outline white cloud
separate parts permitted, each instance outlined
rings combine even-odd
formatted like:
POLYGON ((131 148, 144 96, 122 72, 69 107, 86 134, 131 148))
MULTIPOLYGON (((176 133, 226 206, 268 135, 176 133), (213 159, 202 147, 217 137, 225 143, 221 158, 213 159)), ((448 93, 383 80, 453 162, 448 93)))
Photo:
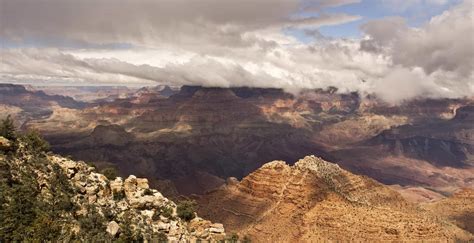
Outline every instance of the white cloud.
POLYGON ((7 19, 0 32, 3 38, 17 39, 28 38, 69 38, 97 44, 116 42, 134 43, 134 48, 121 50, 37 48, 22 48, 0 49, 0 81, 30 80, 47 81, 114 83, 139 83, 156 82, 228 87, 233 86, 278 87, 294 92, 300 89, 334 86, 343 91, 358 91, 362 93, 374 93, 392 102, 419 97, 455 97, 470 96, 474 93, 473 64, 474 48, 472 44, 472 14, 469 10, 468 1, 434 18, 424 26, 417 28, 408 27, 402 18, 390 18, 369 22, 361 28, 368 36, 362 40, 354 39, 324 39, 308 44, 302 43, 293 37, 282 33, 282 28, 291 27, 312 29, 326 25, 335 25, 355 20, 360 17, 339 13, 325 14, 324 8, 359 2, 355 0, 305 1, 303 6, 311 6, 318 11, 316 16, 304 18, 293 15, 302 7, 297 0, 260 0, 256 1, 212 0, 192 1, 172 0, 120 0, 116 1, 100 0, 92 8, 89 1, 55 0, 34 1, 30 0, 0 0, 3 7, 9 10, 2 20, 7 19))
MULTIPOLYGON (((64 38, 101 44, 119 41, 138 45, 157 46, 163 43, 171 43, 183 45, 194 45, 201 43, 213 43, 237 47, 244 47, 256 44, 262 44, 251 38, 244 38, 245 33, 262 29, 305 24, 305 26, 313 24, 317 27, 324 25, 338 24, 356 19, 346 15, 335 15, 325 14, 301 20, 296 20, 290 17, 300 12, 300 0, 144 0, 40 0, 0 0, 2 8, 2 15, 1 36, 14 40, 18 40, 30 38, 43 38, 47 39, 64 38)), ((355 1, 341 0, 306 0, 305 5, 316 7, 326 7, 346 4, 355 1)))
POLYGON ((430 22, 420 28, 409 28, 401 18, 390 18, 372 21, 362 26, 362 30, 368 35, 370 39, 363 41, 361 46, 363 50, 380 52, 392 58, 394 64, 398 64, 407 67, 420 67, 424 69, 427 74, 431 74, 439 70, 458 73, 460 77, 467 77, 471 76, 474 69, 474 21, 472 5, 469 1, 465 1, 464 3, 438 16, 432 18, 430 22))

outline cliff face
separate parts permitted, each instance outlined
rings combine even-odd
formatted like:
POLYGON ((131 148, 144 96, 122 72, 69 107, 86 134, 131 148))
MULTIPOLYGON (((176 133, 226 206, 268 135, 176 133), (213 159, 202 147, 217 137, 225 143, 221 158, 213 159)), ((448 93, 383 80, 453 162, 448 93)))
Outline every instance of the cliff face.
POLYGON ((369 141, 373 144, 379 144, 385 147, 393 153, 405 155, 413 158, 426 160, 437 166, 466 167, 474 165, 474 128, 473 124, 474 110, 474 106, 466 106, 456 110, 456 115, 453 119, 441 121, 436 121, 414 125, 406 125, 391 129, 384 132, 369 141))
POLYGON ((439 241, 461 239, 474 239, 472 235, 449 223, 445 223, 403 199, 401 195, 389 188, 369 178, 352 174, 333 164, 309 155, 291 167, 282 161, 276 161, 266 164, 239 182, 234 179, 229 179, 226 185, 198 199, 200 207, 199 212, 209 218, 223 222, 228 231, 236 231, 259 242, 297 242, 334 241, 396 241, 419 240, 439 241))
POLYGON ((218 240, 226 238, 222 224, 215 224, 198 217, 187 216, 186 220, 181 218, 177 204, 163 196, 159 191, 149 188, 148 180, 131 176, 125 179, 118 177, 114 179, 109 179, 105 176, 83 162, 77 162, 63 157, 34 150, 27 144, 21 140, 17 144, 0 136, 0 182, 1 190, 0 207, 2 227, 0 231, 0 241, 19 240, 26 236, 29 240, 35 239, 46 240, 78 240, 93 241, 134 240, 157 241, 167 239, 172 242, 186 242, 198 240, 218 240), (23 191, 28 194, 18 194, 23 191), (45 227, 41 231, 38 227, 45 227), (58 231, 53 231, 56 226, 58 231))

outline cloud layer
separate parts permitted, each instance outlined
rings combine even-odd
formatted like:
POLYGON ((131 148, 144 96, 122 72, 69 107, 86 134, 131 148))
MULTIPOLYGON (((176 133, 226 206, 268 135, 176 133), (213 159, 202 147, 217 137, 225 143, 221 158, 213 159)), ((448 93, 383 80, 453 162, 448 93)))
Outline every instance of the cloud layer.
POLYGON ((329 12, 328 8, 361 2, 356 0, 192 0, 114 0, 60 0, 0 0, 1 12, 0 38, 6 43, 21 43, 15 48, 5 47, 0 50, 0 82, 23 81, 49 81, 71 83, 130 84, 154 82, 228 87, 235 86, 280 87, 292 92, 307 88, 322 88, 335 85, 342 91, 357 91, 363 93, 374 93, 391 102, 418 97, 461 97, 474 95, 473 71, 474 67, 474 34, 472 5, 468 0, 431 19, 428 23, 416 28, 408 26, 402 17, 392 17, 369 21, 360 27, 366 37, 354 39, 332 39, 318 38, 309 43, 303 43, 297 38, 284 33, 289 29, 301 29, 308 33, 315 33, 319 27, 342 24, 363 18, 357 15, 329 12), (66 48, 57 46, 58 42, 72 44, 66 48), (126 48, 109 48, 122 43, 126 43, 126 48), (32 43, 32 47, 26 47, 25 43, 32 43))

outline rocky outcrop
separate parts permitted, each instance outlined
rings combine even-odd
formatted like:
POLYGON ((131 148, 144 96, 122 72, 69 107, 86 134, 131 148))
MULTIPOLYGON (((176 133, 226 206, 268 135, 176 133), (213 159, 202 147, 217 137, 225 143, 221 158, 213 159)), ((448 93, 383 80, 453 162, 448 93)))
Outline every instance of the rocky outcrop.
MULTIPOLYGON (((174 242, 183 242, 200 239, 202 240, 221 239, 225 238, 225 232, 223 227, 217 231, 214 224, 198 217, 188 223, 178 218, 176 214, 176 204, 163 196, 159 191, 149 188, 148 180, 144 178, 138 178, 132 175, 124 180, 119 177, 113 180, 108 180, 104 175, 94 172, 92 168, 81 162, 77 162, 57 156, 50 156, 51 162, 57 164, 63 168, 74 186, 80 192, 75 197, 77 203, 81 206, 82 210, 86 209, 86 205, 96 205, 100 213, 106 210, 113 215, 116 215, 118 220, 126 213, 132 217, 132 221, 144 235, 152 235, 160 232, 166 234, 169 241, 174 242), (163 216, 162 211, 166 208, 172 211, 171 215, 163 216)), ((113 237, 121 230, 116 221, 110 221, 107 226, 107 230, 113 237)))
POLYGON ((449 241, 474 239, 472 235, 452 224, 443 221, 409 203, 397 192, 369 178, 352 174, 336 165, 313 156, 308 156, 291 166, 282 161, 269 162, 236 184, 231 180, 224 186, 199 198, 200 214, 223 223, 228 231, 236 231, 258 242, 306 242, 329 241, 449 241))
POLYGON ((8 168, 6 177, 0 174, 0 180, 11 178, 19 183, 31 178, 23 178, 24 173, 33 174, 40 190, 40 196, 43 200, 52 201, 60 199, 52 198, 57 188, 52 182, 61 183, 65 188, 69 188, 67 192, 73 206, 67 208, 72 211, 65 211, 63 221, 61 227, 70 226, 77 235, 81 235, 82 224, 79 219, 97 213, 106 220, 103 231, 108 233, 111 239, 118 239, 122 233, 132 229, 142 240, 147 241, 151 240, 157 235, 164 237, 170 242, 194 242, 198 240, 215 241, 224 239, 226 235, 223 225, 213 223, 196 216, 189 221, 179 218, 177 204, 165 197, 158 191, 149 187, 148 180, 131 175, 124 179, 120 177, 109 179, 102 174, 96 172, 94 168, 83 162, 79 162, 49 153, 45 154, 30 149, 28 145, 20 142, 17 150, 13 153, 3 148, 11 146, 7 139, 0 137, 0 161, 3 169, 8 168), (60 171, 56 174, 51 172, 56 168, 60 171), (64 176, 63 181, 58 179, 64 176))

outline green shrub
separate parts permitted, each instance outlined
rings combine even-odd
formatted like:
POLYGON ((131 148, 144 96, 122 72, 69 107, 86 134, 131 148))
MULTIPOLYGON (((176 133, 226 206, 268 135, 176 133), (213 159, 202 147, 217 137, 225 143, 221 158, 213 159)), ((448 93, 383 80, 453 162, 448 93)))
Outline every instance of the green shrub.
POLYGON ((109 221, 115 220, 115 215, 109 207, 106 207, 102 209, 103 214, 105 219, 107 219, 109 221))
POLYGON ((0 121, 0 136, 4 137, 5 139, 9 140, 9 146, 5 147, 1 147, 0 153, 2 154, 6 154, 15 153, 18 148, 18 143, 16 130, 10 115, 8 115, 6 119, 0 121))
MULTIPOLYGON (((84 162, 89 166, 94 168, 95 171, 97 168, 97 167, 94 163, 90 162, 84 162)), ((66 155, 65 157, 72 160, 72 156, 70 155, 66 155)))
POLYGON ((7 117, 0 122, 0 136, 1 136, 12 141, 16 141, 17 139, 17 135, 15 127, 10 115, 7 116, 7 117))
POLYGON ((237 243, 239 241, 239 237, 236 233, 232 233, 231 235, 227 240, 228 242, 233 243, 237 243))
POLYGON ((78 219, 81 229, 79 235, 81 241, 90 242, 98 242, 98 241, 102 242, 109 238, 108 234, 106 232, 106 221, 104 217, 98 212, 96 207, 91 205, 87 205, 87 214, 78 219))
POLYGON ((148 188, 144 190, 143 195, 152 196, 153 195, 153 191, 150 189, 148 188))
POLYGON ((131 216, 129 213, 125 213, 123 217, 122 223, 120 225, 120 234, 118 239, 117 242, 122 242, 126 243, 133 242, 143 242, 143 237, 137 230, 133 229, 131 216))
POLYGON ((173 218, 173 209, 171 207, 165 206, 161 206, 163 207, 159 207, 155 212, 152 218, 155 221, 160 219, 160 215, 167 218, 173 218))
POLYGON ((48 142, 44 140, 40 134, 35 130, 31 130, 22 136, 22 139, 26 146, 29 150, 36 153, 47 152, 50 150, 50 146, 48 142))
POLYGON ((102 174, 107 178, 110 180, 115 180, 118 175, 116 168, 112 167, 107 167, 103 169, 99 172, 102 174))
POLYGON ((115 190, 113 192, 113 198, 115 201, 119 201, 125 198, 126 196, 124 190, 119 190, 121 191, 115 190))
POLYGON ((152 242, 164 243, 168 242, 168 238, 166 234, 162 232, 160 232, 158 233, 153 235, 152 240, 152 242))
POLYGON ((178 217, 182 219, 182 220, 189 221, 193 219, 194 219, 195 215, 196 202, 190 200, 186 200, 180 202, 177 207, 177 213, 178 217))

